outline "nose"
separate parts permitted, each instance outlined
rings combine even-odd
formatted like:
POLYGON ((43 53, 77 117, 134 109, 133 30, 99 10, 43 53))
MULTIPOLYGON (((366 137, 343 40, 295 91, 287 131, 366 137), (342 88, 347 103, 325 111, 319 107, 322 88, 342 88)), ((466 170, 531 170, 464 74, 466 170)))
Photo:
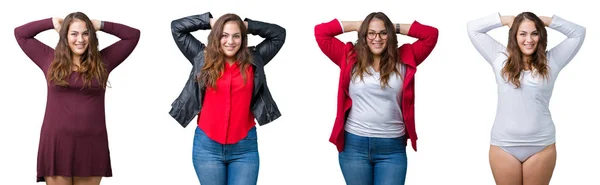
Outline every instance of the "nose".
POLYGON ((526 42, 531 43, 529 42, 533 42, 533 36, 532 35, 528 35, 530 36, 526 37, 526 42))
POLYGON ((227 39, 227 44, 231 45, 232 43, 233 45, 233 36, 229 36, 227 39))
POLYGON ((84 41, 83 36, 83 34, 79 34, 77 37, 77 40, 75 40, 79 43, 84 41))
POLYGON ((379 41, 383 40, 381 33, 377 33, 375 38, 374 39, 375 41, 379 41))

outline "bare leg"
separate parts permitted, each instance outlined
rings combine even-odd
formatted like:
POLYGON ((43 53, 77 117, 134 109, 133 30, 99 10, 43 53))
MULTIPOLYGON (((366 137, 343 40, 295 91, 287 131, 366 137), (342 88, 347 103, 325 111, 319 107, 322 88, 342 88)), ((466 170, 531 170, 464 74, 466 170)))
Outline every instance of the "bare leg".
POLYGON ((524 185, 549 185, 555 167, 557 154, 555 144, 551 144, 543 150, 535 154, 526 160, 523 164, 523 179, 524 185))
POLYGON ((74 184, 72 185, 99 185, 101 181, 102 177, 74 177, 74 184))
POLYGON ((45 179, 47 185, 73 185, 73 181, 71 177, 57 176, 46 176, 45 179))
POLYGON ((497 146, 490 145, 489 160, 491 168, 495 181, 497 185, 522 185, 522 165, 520 161, 516 158, 499 147, 497 146))

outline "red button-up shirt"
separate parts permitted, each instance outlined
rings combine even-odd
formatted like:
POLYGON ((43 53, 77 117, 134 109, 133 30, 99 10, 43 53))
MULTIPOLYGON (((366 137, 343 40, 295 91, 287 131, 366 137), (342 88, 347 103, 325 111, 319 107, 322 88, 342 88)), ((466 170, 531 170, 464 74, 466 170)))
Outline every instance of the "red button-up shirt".
POLYGON ((216 81, 216 89, 211 87, 207 87, 204 95, 203 106, 198 119, 198 126, 205 132, 208 137, 217 142, 223 144, 234 144, 246 137, 249 130, 255 126, 254 116, 250 110, 250 106, 252 97, 253 85, 253 71, 252 67, 248 67, 246 73, 246 82, 244 85, 244 80, 242 76, 239 64, 237 62, 231 65, 225 63, 224 71, 221 77, 216 81))

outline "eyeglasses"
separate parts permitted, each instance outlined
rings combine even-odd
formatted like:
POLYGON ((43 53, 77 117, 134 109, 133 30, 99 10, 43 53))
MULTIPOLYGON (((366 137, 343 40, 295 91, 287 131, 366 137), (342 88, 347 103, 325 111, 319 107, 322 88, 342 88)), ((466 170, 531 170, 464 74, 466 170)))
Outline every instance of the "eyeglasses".
POLYGON ((378 36, 382 39, 387 39, 387 33, 386 31, 382 31, 378 33, 374 32, 368 32, 367 34, 367 38, 370 39, 374 39, 378 36))

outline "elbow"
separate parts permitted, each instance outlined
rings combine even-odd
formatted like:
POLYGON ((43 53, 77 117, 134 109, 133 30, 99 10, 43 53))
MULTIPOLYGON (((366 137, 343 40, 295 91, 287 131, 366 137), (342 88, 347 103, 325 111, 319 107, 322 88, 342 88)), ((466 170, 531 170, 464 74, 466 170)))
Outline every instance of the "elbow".
POLYGON ((282 27, 280 27, 280 31, 279 38, 283 41, 287 40, 286 39, 286 34, 287 36, 286 29, 282 27))
POLYGON ((134 28, 133 31, 133 39, 136 40, 136 44, 138 42, 141 36, 141 31, 138 29, 134 28))
POLYGON ((18 38, 16 39, 20 38, 19 31, 19 27, 16 27, 14 30, 14 34, 15 38, 18 38))
POLYGON ((474 32, 474 24, 476 24, 472 21, 471 21, 467 23, 467 30, 470 34, 470 32, 474 32))
POLYGON ((587 30, 585 26, 584 28, 583 25, 580 30, 580 34, 582 38, 585 38, 586 34, 587 31, 585 30, 587 30))
POLYGON ((433 27, 432 26, 430 32, 429 36, 434 43, 438 43, 437 42, 439 35, 439 30, 437 28, 433 27))
POLYGON ((436 41, 439 35, 439 29, 434 27, 432 27, 431 31, 431 35, 436 41))
POLYGON ((586 33, 587 31, 585 27, 581 26, 577 27, 579 28, 574 29, 571 33, 567 34, 564 34, 568 37, 572 39, 576 39, 582 42, 584 39, 585 41, 586 33))
MULTIPOLYGON (((266 28, 267 34, 271 36, 267 36, 267 38, 270 37, 274 40, 278 40, 279 41, 284 42, 286 38, 286 29, 281 26, 277 25, 276 25, 266 28)), ((249 33, 253 33, 251 32, 249 31, 249 33)))
POLYGON ((472 23, 470 22, 468 23, 467 24, 467 35, 468 33, 469 37, 473 37, 473 36, 477 35, 477 31, 472 27, 474 27, 472 23))
POLYGON ((279 37, 285 38, 286 34, 286 32, 287 30, 283 27, 280 25, 274 24, 274 27, 272 27, 273 31, 276 31, 274 32, 279 34, 277 34, 278 36, 279 37))
POLYGON ((316 25, 314 28, 314 35, 316 40, 318 41, 321 36, 323 36, 323 32, 321 27, 320 25, 316 25))
POLYGON ((178 23, 177 20, 173 20, 171 23, 171 32, 173 33, 177 33, 179 31, 178 27, 178 23))

